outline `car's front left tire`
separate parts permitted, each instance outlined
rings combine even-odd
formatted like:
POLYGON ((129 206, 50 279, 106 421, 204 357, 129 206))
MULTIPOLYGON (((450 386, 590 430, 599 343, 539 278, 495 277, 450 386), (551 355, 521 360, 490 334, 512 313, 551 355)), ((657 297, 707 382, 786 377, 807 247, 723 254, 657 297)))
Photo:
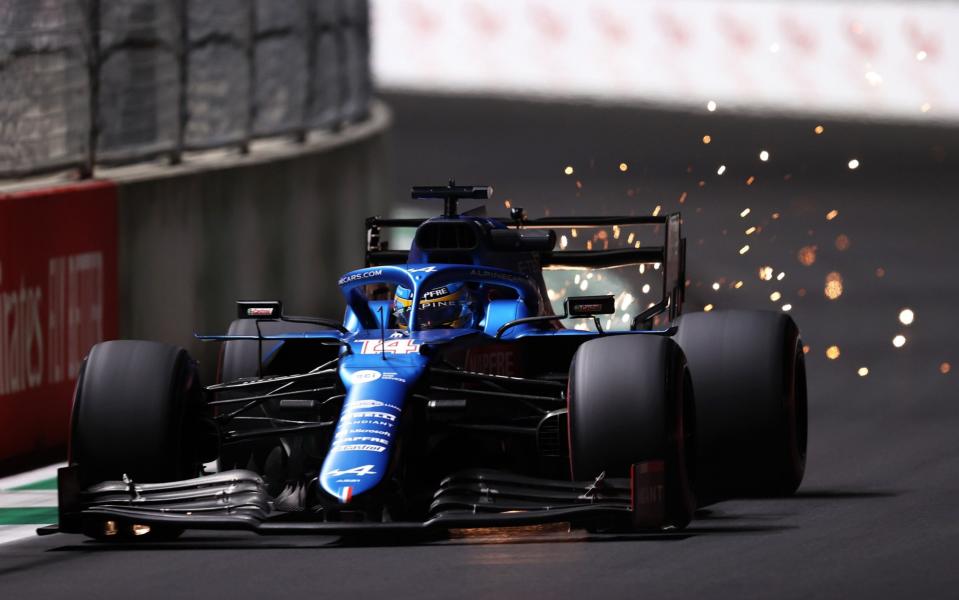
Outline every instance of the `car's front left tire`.
MULTIPOLYGON (((201 463, 215 452, 215 438, 204 419, 201 391, 195 363, 183 348, 150 341, 118 340, 100 343, 93 347, 84 362, 78 380, 74 401, 69 454, 71 463, 78 471, 79 483, 82 489, 104 481, 117 481, 126 478, 136 483, 175 481, 195 477, 199 472, 201 463)), ((143 535, 133 534, 134 524, 88 519, 81 529, 93 538, 115 540, 129 539, 158 540, 176 538, 181 532, 180 528, 152 527, 143 535)))

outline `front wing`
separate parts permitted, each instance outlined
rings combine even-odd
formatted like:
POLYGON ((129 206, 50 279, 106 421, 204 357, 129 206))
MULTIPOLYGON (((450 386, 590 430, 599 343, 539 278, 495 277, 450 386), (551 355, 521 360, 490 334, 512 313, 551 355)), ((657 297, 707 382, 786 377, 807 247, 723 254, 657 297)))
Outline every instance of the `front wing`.
POLYGON ((611 530, 659 530, 665 526, 665 511, 662 461, 649 461, 633 465, 630 478, 600 478, 590 482, 547 480, 488 470, 464 470, 444 479, 435 494, 428 519, 421 521, 380 521, 324 520, 323 513, 276 511, 262 479, 252 471, 236 470, 176 482, 139 484, 128 480, 101 483, 81 491, 76 484, 76 467, 65 467, 59 471, 60 523, 39 529, 38 534, 119 531, 131 526, 166 527, 196 530, 238 530, 273 535, 347 535, 367 533, 424 533, 465 528, 527 526, 561 522, 611 530))

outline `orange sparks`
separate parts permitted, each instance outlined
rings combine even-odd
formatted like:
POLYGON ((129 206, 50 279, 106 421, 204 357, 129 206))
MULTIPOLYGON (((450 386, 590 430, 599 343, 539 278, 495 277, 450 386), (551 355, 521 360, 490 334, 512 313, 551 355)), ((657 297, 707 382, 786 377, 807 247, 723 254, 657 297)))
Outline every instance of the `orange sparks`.
POLYGON ((850 247, 851 243, 847 235, 841 234, 835 239, 835 244, 836 248, 840 251, 845 251, 850 247))
POLYGON ((836 345, 832 345, 827 348, 826 353, 827 358, 831 360, 835 360, 839 357, 841 353, 839 347, 836 345))
POLYGON ((797 258, 800 263, 805 266, 810 266, 816 262, 816 256, 817 246, 813 245, 805 246, 800 249, 797 254, 797 258))
POLYGON ((814 128, 814 132, 817 136, 818 135, 822 134, 824 132, 824 128, 823 125, 816 125, 814 128))
POLYGON ((824 289, 824 295, 831 300, 837 300, 843 293, 843 284, 841 275, 837 272, 831 272, 826 277, 824 289))
POLYGON ((836 218, 838 216, 839 212, 840 211, 834 209, 829 211, 826 215, 826 220, 832 220, 836 218))
POLYGON ((683 192, 680 196, 678 201, 679 203, 680 204, 684 204, 686 200, 687 196, 687 192, 683 192))
POLYGON ((885 269, 881 267, 879 267, 875 270, 875 274, 877 278, 883 278, 885 275, 885 269))
POLYGON ((941 374, 948 374, 951 370, 951 366, 949 362, 942 362, 939 367, 939 370, 941 374))
POLYGON ((711 136, 707 134, 703 136, 702 141, 703 144, 710 144, 712 140, 711 136))
POLYGON ((752 185, 755 180, 755 176, 749 176, 746 180, 746 182, 745 182, 747 186, 752 185))

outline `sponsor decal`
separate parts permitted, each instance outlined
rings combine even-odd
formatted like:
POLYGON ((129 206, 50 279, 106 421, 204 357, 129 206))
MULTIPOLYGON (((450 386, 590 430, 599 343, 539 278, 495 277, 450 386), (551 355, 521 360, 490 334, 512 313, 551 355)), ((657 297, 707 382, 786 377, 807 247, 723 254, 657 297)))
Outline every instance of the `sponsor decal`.
POLYGON ((353 384, 365 383, 377 380, 381 378, 382 374, 381 372, 369 369, 356 371, 352 374, 351 379, 353 384))
POLYGON ((339 491, 339 496, 344 503, 349 502, 352 496, 352 486, 345 486, 339 491))
POLYGON ((665 520, 664 469, 664 462, 659 460, 651 460, 632 465, 631 472, 631 480, 632 484, 631 497, 633 512, 633 521, 636 525, 644 527, 660 527, 665 520))
POLYGON ((422 294, 422 299, 427 300, 433 298, 437 298, 451 294, 447 287, 443 286, 426 292, 422 294))
POLYGON ((383 352, 391 354, 409 354, 419 352, 420 345, 407 338, 401 339, 391 339, 384 341, 378 339, 358 340, 362 343, 361 354, 379 354, 383 352))
POLYGON ((379 408, 393 410, 399 412, 401 409, 396 405, 372 399, 365 399, 363 400, 352 400, 348 402, 348 409, 347 415, 355 415, 357 409, 379 408))
POLYGON ((343 417, 343 421, 349 421, 350 426, 362 425, 366 425, 378 427, 384 427, 392 429, 395 426, 391 422, 373 419, 353 419, 349 414, 343 417))
POLYGON ((333 477, 340 477, 344 475, 364 476, 369 475, 375 475, 374 465, 371 464, 365 465, 343 470, 339 469, 333 469, 326 474, 333 477))
POLYGON ((470 273, 471 276, 493 279, 497 279, 509 281, 522 281, 526 279, 522 276, 510 273, 503 273, 481 269, 473 269, 470 273))
POLYGON ((428 308, 433 309, 438 308, 457 307, 461 305, 460 301, 439 300, 433 301, 420 302, 420 309, 428 308))
POLYGON ((396 420, 396 416, 389 413, 376 411, 370 411, 352 412, 352 411, 343 416, 344 419, 348 419, 352 421, 358 419, 379 419, 392 422, 396 420))
POLYGON ((520 374, 520 357, 514 348, 499 346, 487 346, 489 347, 472 348, 467 352, 465 369, 471 371, 496 375, 516 376, 520 374))
POLYGON ((399 375, 395 372, 383 372, 382 375, 384 380, 402 383, 406 383, 407 379, 403 378, 397 376, 399 375))
POLYGON ((357 434, 372 434, 382 436, 389 438, 391 436, 391 432, 378 429, 364 429, 351 429, 343 431, 337 431, 334 436, 334 438, 339 438, 345 436, 349 436, 357 434))
POLYGON ((251 307, 246 310, 247 316, 272 316, 274 311, 274 307, 251 307))
POLYGON ((436 271, 436 266, 425 266, 427 267, 422 267, 408 270, 409 273, 415 273, 424 272, 431 273, 436 271))
POLYGON ((362 400, 350 401, 348 406, 352 409, 367 408, 373 408, 382 406, 386 405, 382 402, 377 400, 368 399, 370 400, 362 400))
POLYGON ((337 440, 339 444, 346 444, 363 442, 380 444, 385 446, 389 444, 389 440, 387 439, 369 436, 354 436, 337 440))
POLYGON ((381 276, 383 272, 381 268, 376 270, 371 270, 347 275, 339 279, 338 284, 341 286, 352 282, 381 276))
POLYGON ((402 338, 406 336, 401 332, 399 331, 394 331, 390 336, 390 338, 402 338))
POLYGON ((378 445, 366 444, 351 444, 332 448, 334 452, 343 452, 364 451, 381 453, 385 451, 387 447, 378 445))

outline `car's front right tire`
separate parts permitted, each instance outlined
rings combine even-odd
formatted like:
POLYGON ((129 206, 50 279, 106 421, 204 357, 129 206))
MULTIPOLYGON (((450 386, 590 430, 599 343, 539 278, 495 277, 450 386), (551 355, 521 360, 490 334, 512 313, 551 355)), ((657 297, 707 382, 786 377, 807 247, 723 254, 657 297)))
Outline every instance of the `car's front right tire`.
POLYGON ((664 466, 664 518, 661 526, 685 527, 691 519, 696 506, 692 486, 695 433, 693 393, 682 349, 668 337, 635 334, 602 337, 586 342, 577 351, 571 363, 568 392, 570 459, 573 480, 590 480, 604 472, 611 477, 627 477, 633 465, 647 461, 661 461, 664 466))

